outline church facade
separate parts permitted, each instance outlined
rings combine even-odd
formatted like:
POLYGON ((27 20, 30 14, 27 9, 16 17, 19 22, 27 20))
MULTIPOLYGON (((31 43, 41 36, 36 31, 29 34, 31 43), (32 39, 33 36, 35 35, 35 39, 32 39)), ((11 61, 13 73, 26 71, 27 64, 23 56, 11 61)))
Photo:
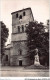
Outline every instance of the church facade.
POLYGON ((7 45, 10 47, 5 48, 5 54, 6 54, 8 59, 7 60, 6 62, 10 65, 17 66, 25 66, 30 65, 34 62, 32 62, 28 53, 27 40, 26 27, 28 26, 29 22, 34 21, 34 20, 31 8, 27 8, 25 9, 24 9, 11 13, 12 15, 12 37, 11 35, 12 39, 11 37, 12 41, 11 39, 11 45, 7 45))

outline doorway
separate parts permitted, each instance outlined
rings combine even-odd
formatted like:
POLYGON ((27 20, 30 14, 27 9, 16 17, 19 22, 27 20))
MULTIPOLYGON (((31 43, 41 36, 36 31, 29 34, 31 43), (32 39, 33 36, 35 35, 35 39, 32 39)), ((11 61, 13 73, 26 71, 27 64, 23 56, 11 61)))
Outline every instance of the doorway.
POLYGON ((19 60, 19 66, 22 66, 22 60, 19 60))

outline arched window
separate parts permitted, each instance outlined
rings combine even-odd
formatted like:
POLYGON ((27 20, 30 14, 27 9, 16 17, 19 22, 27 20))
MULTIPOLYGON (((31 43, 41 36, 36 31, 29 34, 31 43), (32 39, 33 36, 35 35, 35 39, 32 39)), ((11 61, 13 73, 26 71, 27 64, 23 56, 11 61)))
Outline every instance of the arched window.
POLYGON ((16 18, 18 18, 18 12, 16 15, 16 18))
POLYGON ((22 55, 22 50, 20 50, 20 55, 22 55))
POLYGON ((25 12, 23 12, 23 16, 25 16, 25 12))
POLYGON ((24 26, 22 24, 22 32, 24 32, 24 26))
POLYGON ((8 61, 8 55, 6 55, 6 61, 8 61))
POLYGON ((23 50, 19 49, 19 55, 22 55, 22 51, 23 50))
POLYGON ((18 32, 20 32, 20 26, 18 26, 18 32))
POLYGON ((19 19, 22 19, 22 15, 21 16, 20 14, 19 19))

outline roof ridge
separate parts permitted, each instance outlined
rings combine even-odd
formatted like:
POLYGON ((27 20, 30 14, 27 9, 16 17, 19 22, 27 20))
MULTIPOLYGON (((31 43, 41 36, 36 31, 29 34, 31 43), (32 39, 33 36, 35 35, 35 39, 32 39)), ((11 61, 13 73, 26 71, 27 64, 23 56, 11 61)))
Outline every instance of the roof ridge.
POLYGON ((17 12, 24 11, 22 10, 32 9, 29 7, 24 9, 23 9, 10 13, 13 14, 17 12))

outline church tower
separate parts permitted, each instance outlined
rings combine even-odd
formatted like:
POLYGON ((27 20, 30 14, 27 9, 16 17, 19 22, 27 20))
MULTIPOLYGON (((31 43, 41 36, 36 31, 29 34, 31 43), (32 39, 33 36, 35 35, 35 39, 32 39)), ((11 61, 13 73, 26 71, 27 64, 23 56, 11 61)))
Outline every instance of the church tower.
MULTIPOLYGON (((26 27, 29 23, 30 22, 34 20, 33 15, 31 9, 32 8, 28 8, 24 9, 11 13, 12 15, 12 41, 13 47, 11 55, 10 53, 11 57, 11 61, 10 59, 11 65, 25 66, 32 64, 31 60, 30 59, 28 52, 27 54, 28 49, 27 44, 27 35, 25 31, 26 29, 26 27)), ((31 27, 31 26, 30 25, 30 27, 31 27)))

